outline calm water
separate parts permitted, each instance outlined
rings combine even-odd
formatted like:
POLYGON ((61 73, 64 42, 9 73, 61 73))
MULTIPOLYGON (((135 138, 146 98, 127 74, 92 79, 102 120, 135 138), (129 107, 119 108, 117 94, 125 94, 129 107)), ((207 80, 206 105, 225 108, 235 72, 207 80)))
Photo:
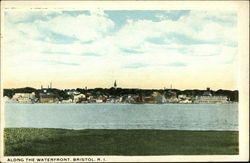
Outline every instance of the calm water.
POLYGON ((86 129, 154 129, 177 130, 238 130, 238 104, 12 104, 5 104, 5 127, 24 127, 47 128, 86 129))

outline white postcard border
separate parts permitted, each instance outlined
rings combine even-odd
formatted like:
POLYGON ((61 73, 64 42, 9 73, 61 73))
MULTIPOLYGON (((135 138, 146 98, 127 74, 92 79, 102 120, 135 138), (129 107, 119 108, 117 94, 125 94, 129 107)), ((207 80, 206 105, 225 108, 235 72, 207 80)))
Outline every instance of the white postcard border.
MULTIPOLYGON (((17 156, 9 157, 3 156, 3 137, 4 115, 3 100, 1 100, 1 162, 9 162, 8 159, 23 159, 27 161, 19 161, 21 162, 32 162, 25 159, 35 160, 38 158, 69 158, 72 160, 67 162, 71 162, 75 158, 92 158, 96 163, 98 158, 102 158, 104 162, 164 162, 168 161, 177 162, 185 162, 190 161, 194 162, 207 161, 247 161, 249 158, 249 109, 249 54, 249 5, 248 1, 204 1, 206 2, 198 1, 125 1, 76 1, 72 2, 68 1, 62 1, 58 2, 48 1, 1 1, 1 26, 2 24, 1 33, 1 47, 5 36, 2 35, 4 31, 3 24, 3 12, 7 10, 80 10, 120 10, 124 9, 129 10, 179 10, 183 9, 202 10, 235 10, 238 12, 239 32, 239 42, 240 52, 239 50, 240 64, 238 77, 239 99, 239 155, 190 155, 146 156, 35 156, 24 156, 26 157, 17 156)), ((1 77, 3 72, 2 63, 4 62, 3 55, 1 55, 1 77)), ((1 97, 3 97, 3 79, 1 78, 1 97)), ((85 161, 76 161, 79 162, 94 162, 90 160, 85 161)), ((1 54, 3 54, 3 48, 1 48, 1 54)))

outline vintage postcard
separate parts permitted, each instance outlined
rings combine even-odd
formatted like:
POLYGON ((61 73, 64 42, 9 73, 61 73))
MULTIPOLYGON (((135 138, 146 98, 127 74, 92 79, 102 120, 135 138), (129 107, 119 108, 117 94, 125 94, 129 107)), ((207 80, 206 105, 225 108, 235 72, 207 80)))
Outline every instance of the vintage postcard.
POLYGON ((156 162, 247 161, 249 150, 248 108, 249 104, 249 1, 244 1, 143 1, 77 1, 73 2, 67 1, 56 2, 48 1, 2 1, 1 7, 1 162, 156 162))

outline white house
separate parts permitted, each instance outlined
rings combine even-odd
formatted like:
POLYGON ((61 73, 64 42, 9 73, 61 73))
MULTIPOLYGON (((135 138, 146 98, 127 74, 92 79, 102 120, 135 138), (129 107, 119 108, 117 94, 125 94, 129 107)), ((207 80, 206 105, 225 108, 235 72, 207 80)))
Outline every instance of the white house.
POLYGON ((33 93, 15 93, 13 97, 12 98, 13 101, 16 101, 22 103, 30 103, 34 102, 35 98, 35 92, 31 92, 33 93))
POLYGON ((73 102, 77 103, 78 102, 82 99, 86 98, 87 97, 83 94, 74 94, 73 97, 73 102))
POLYGON ((62 103, 72 103, 74 101, 71 99, 67 99, 69 100, 62 100, 62 103))

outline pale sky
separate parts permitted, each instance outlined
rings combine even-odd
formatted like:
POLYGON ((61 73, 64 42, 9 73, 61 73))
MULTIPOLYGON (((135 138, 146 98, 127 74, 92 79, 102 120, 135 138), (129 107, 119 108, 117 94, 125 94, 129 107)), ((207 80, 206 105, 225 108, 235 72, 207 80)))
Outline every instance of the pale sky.
POLYGON ((210 11, 176 10, 167 11, 159 10, 118 10, 96 11, 12 11, 4 12, 3 55, 3 70, 4 88, 31 87, 40 88, 41 84, 45 87, 52 81, 54 87, 62 89, 67 88, 93 88, 97 87, 110 88, 116 79, 119 88, 154 88, 158 89, 169 88, 171 84, 175 89, 205 89, 209 87, 214 90, 221 89, 237 89, 238 48, 237 13, 228 11, 210 11))

